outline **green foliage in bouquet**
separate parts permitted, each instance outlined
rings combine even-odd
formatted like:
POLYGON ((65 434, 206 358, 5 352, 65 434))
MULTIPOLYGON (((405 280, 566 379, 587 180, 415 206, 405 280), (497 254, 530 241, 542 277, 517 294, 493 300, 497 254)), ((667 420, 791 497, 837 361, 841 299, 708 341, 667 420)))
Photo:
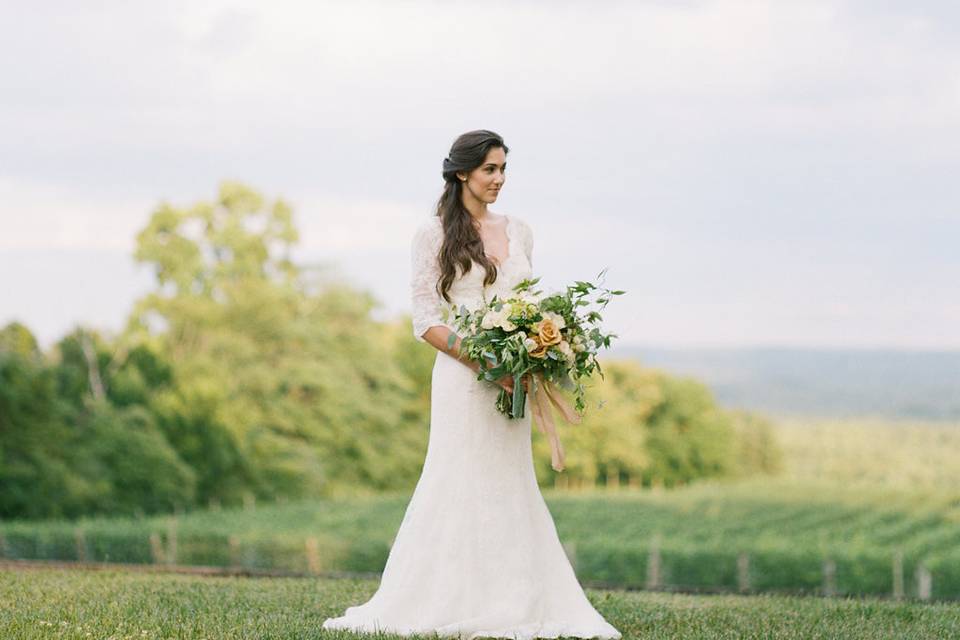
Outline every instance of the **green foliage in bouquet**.
MULTIPOLYGON (((563 292, 545 296, 533 287, 540 281, 538 277, 521 281, 513 288, 514 294, 505 299, 494 298, 477 309, 451 308, 449 320, 461 337, 461 351, 480 365, 477 379, 494 382, 507 375, 513 376, 513 395, 501 389, 496 405, 500 412, 512 418, 523 418, 526 395, 522 380, 527 373, 531 385, 536 385, 536 375, 540 374, 544 382, 549 382, 575 394, 575 409, 581 416, 585 410, 583 378, 597 372, 603 379, 603 374, 595 355, 601 347, 607 348, 616 334, 603 332, 600 324, 602 317, 601 313, 613 296, 622 295, 625 291, 608 289, 592 282, 576 281, 563 292)), ((452 332, 449 347, 456 341, 457 334, 452 332)), ((596 278, 602 284, 605 269, 596 278)))

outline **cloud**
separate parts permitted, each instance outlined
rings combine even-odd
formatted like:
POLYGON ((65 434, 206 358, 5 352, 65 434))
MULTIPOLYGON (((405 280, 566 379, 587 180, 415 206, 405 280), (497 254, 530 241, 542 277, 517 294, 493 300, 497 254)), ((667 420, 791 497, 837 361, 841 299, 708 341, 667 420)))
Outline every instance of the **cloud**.
POLYGON ((848 0, 705 0, 701 2, 447 2, 263 2, 219 0, 159 3, 22 3, 0 27, 0 140, 1 249, 80 248, 129 251, 153 207, 164 198, 180 206, 211 197, 227 175, 293 204, 305 254, 334 258, 398 310, 406 300, 395 264, 404 258, 413 224, 429 214, 441 187, 439 163, 457 133, 482 126, 504 134, 510 147, 510 176, 498 206, 531 222, 537 233, 537 256, 554 280, 584 277, 578 265, 609 265, 620 286, 637 294, 610 317, 634 333, 658 341, 759 339, 922 342, 927 334, 960 344, 951 299, 960 271, 951 241, 960 231, 952 185, 960 165, 960 117, 960 45, 957 3, 848 0))
POLYGON ((3 204, 0 220, 4 230, 0 237, 0 250, 21 249, 94 249, 133 250, 135 233, 146 223, 146 213, 153 204, 144 198, 112 193, 105 196, 89 190, 78 190, 65 186, 0 175, 0 200, 3 204))
POLYGON ((295 201, 295 222, 300 232, 302 250, 325 252, 375 251, 405 249, 414 228, 431 214, 404 203, 381 200, 331 197, 322 195, 299 195, 295 201))

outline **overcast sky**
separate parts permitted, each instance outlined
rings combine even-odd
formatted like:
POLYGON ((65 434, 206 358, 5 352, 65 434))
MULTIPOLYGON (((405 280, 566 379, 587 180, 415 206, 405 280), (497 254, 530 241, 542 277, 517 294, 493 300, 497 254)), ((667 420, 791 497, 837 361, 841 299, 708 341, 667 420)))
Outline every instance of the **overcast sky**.
POLYGON ((662 346, 755 345, 960 348, 960 3, 870 1, 426 2, 0 2, 0 322, 23 320, 47 346, 78 322, 111 330, 120 327, 134 299, 151 288, 152 274, 131 259, 135 235, 161 200, 184 206, 214 197, 220 180, 233 178, 293 205, 302 240, 297 257, 325 261, 382 301, 381 318, 408 311, 409 243, 415 226, 430 214, 442 186, 440 164, 455 136, 476 127, 497 130, 510 146, 506 187, 492 210, 527 219, 535 235, 534 268, 549 288, 592 277, 607 266, 607 284, 629 291, 609 306, 608 325, 627 344, 662 346))

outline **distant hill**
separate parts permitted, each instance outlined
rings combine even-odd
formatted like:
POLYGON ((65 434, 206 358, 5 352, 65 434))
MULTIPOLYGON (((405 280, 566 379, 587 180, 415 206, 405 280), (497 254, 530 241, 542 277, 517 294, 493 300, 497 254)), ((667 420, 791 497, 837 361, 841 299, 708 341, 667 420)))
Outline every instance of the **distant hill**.
POLYGON ((673 374, 695 377, 711 387, 721 405, 758 410, 774 414, 831 417, 867 416, 943 420, 960 419, 960 351, 932 351, 776 348, 770 347, 740 348, 686 349, 625 346, 609 350, 609 358, 635 358, 645 366, 664 370, 673 374))

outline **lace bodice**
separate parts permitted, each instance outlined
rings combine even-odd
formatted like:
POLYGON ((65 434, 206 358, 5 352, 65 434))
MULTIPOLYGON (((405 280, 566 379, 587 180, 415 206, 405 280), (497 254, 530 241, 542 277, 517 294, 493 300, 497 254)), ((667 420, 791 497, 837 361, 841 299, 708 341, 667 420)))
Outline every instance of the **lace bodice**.
POLYGON ((470 309, 476 308, 496 295, 502 298, 509 295, 513 287, 523 279, 531 277, 533 240, 531 228, 522 219, 509 215, 507 219, 506 232, 508 240, 508 255, 499 267, 496 282, 483 286, 485 272, 476 262, 465 275, 457 265, 457 275, 448 293, 452 302, 447 303, 435 289, 440 276, 438 256, 443 240, 442 222, 438 216, 433 216, 418 227, 411 242, 411 294, 413 334, 418 341, 424 342, 423 335, 431 326, 445 326, 453 330, 452 326, 443 321, 442 311, 444 307, 463 305, 470 309))

